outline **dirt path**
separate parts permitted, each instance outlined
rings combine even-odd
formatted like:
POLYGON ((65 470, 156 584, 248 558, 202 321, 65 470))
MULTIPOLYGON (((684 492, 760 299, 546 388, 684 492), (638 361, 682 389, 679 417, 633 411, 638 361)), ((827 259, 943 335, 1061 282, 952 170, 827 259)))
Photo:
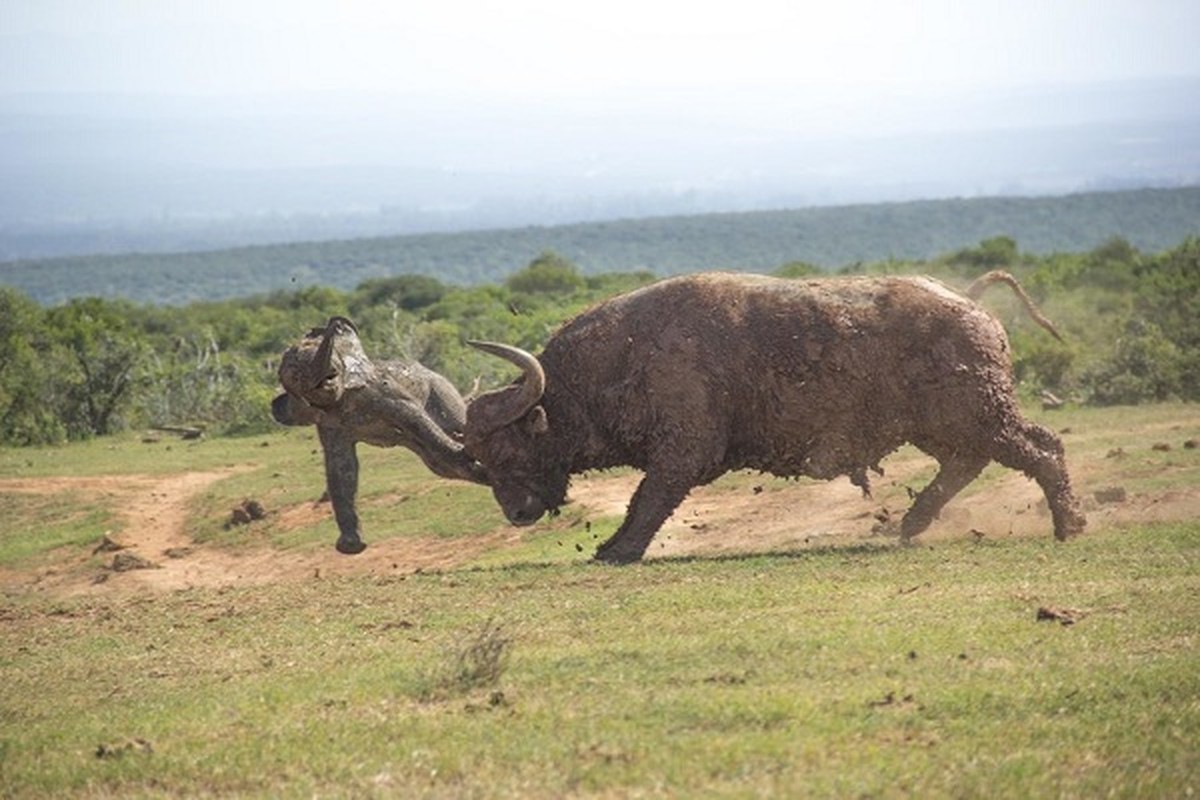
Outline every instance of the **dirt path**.
MULTIPOLYGON (((748 481, 744 489, 718 485, 696 489, 664 525, 646 553, 649 558, 786 550, 835 542, 885 536, 883 522, 898 520, 909 503, 906 486, 927 463, 921 459, 907 459, 888 464, 886 478, 876 478, 872 497, 867 497, 846 479, 823 482, 787 482, 769 478, 748 481)), ((1038 486, 1017 473, 1003 477, 995 488, 966 502, 952 503, 922 536, 921 541, 963 536, 974 530, 985 536, 1050 534, 1051 522, 1038 486)), ((618 478, 594 478, 571 491, 578 502, 605 514, 622 515, 641 475, 629 475, 618 478)))
MULTIPOLYGON (((38 494, 81 493, 115 509, 123 524, 121 534, 105 533, 110 550, 100 551, 111 555, 110 564, 121 565, 121 569, 98 573, 85 569, 93 554, 65 556, 54 566, 32 573, 0 572, 0 586, 31 584, 40 590, 69 594, 85 591, 119 577, 122 586, 163 589, 186 585, 191 576, 215 574, 188 557, 198 552, 185 531, 189 500, 213 483, 244 470, 226 469, 163 476, 133 475, 8 479, 0 481, 0 492, 38 494), (138 564, 155 566, 136 569, 138 564)), ((205 553, 206 561, 220 560, 222 555, 214 551, 205 553)), ((223 565, 210 563, 210 567, 218 569, 223 565)))
MULTIPOLYGON (((339 557, 326 550, 280 551, 264 548, 236 551, 194 543, 185 531, 191 500, 215 483, 252 468, 244 467, 160 476, 135 475, 0 480, 0 493, 38 493, 81 492, 116 510, 122 521, 121 532, 110 537, 120 549, 96 554, 65 553, 52 567, 30 572, 0 571, 0 590, 27 589, 55 594, 168 591, 197 587, 252 585, 346 575, 391 575, 461 566, 486 551, 518 544, 528 530, 499 525, 491 533, 466 539, 400 538, 377 540, 362 557, 339 557), (97 569, 95 555, 106 565, 97 569)), ((874 479, 875 495, 868 499, 845 479, 823 483, 747 478, 696 489, 660 531, 646 556, 655 557, 790 550, 815 544, 868 539, 880 521, 897 518, 908 505, 909 482, 921 485, 920 472, 932 463, 920 457, 897 457, 885 463, 887 476, 874 479)), ((1039 487, 1021 474, 1005 473, 970 495, 956 499, 921 539, 1050 535, 1051 525, 1039 487)), ((1077 483, 1094 529, 1122 523, 1190 519, 1200 516, 1200 488, 1192 487, 1129 497, 1116 504, 1101 504, 1092 498, 1090 469, 1076 469, 1077 483)), ((573 483, 572 499, 594 516, 622 516, 641 475, 634 473, 589 475, 573 483)), ((272 511, 283 530, 308 525, 331 514, 328 504, 308 503, 272 511)))
MULTIPOLYGON (((0 480, 0 492, 50 494, 69 491, 82 493, 116 509, 122 522, 120 534, 105 534, 111 550, 62 556, 53 567, 30 572, 0 571, 0 588, 32 587, 36 590, 61 595, 149 590, 159 592, 204 586, 251 585, 325 576, 380 574, 447 568, 459 565, 487 549, 518 539, 520 533, 507 527, 469 541, 438 539, 391 539, 372 544, 369 558, 339 558, 324 552, 283 552, 261 549, 240 552, 194 543, 185 530, 191 500, 214 483, 250 469, 244 467, 161 476, 134 475, 0 480), (98 571, 93 565, 97 554, 106 566, 98 571)), ((328 505, 306 504, 281 511, 286 526, 299 526, 331 513, 328 505)))

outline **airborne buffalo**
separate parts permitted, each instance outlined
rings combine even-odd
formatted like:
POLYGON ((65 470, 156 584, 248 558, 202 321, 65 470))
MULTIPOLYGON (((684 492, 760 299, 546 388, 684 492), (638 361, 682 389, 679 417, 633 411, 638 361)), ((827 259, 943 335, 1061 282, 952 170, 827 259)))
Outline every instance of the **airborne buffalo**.
POLYGON ((272 414, 278 423, 295 426, 316 425, 323 450, 327 485, 340 535, 335 548, 344 554, 357 554, 364 550, 356 504, 359 470, 356 445, 360 441, 381 447, 402 446, 414 451, 433 472, 444 477, 486 483, 482 469, 466 455, 460 440, 465 419, 465 401, 448 379, 418 363, 395 360, 374 362, 366 356, 353 323, 344 317, 331 317, 324 327, 312 329, 300 342, 284 352, 278 374, 284 390, 272 403, 272 414))
MULTIPOLYGON (((550 339, 540 357, 507 345, 476 341, 474 346, 519 365, 524 374, 515 384, 483 394, 469 404, 464 438, 467 452, 483 465, 500 506, 512 524, 527 525, 564 503, 570 474, 628 464, 645 472, 621 526, 595 553, 598 560, 622 564, 640 559, 656 531, 692 489, 736 468, 827 479, 845 474, 866 491, 869 470, 902 444, 911 443, 937 460, 941 469, 904 516, 899 532, 907 539, 925 530, 946 503, 994 460, 1035 478, 1045 493, 1059 540, 1083 531, 1085 523, 1070 484, 1060 440, 1048 430, 1023 418, 1015 400, 1008 340, 1000 323, 972 300, 931 279, 902 277, 788 280, 742 274, 708 273, 669 279, 601 303, 572 320, 550 339)), ((1026 300, 1008 274, 990 273, 968 295, 999 279, 1009 283, 1026 300)))

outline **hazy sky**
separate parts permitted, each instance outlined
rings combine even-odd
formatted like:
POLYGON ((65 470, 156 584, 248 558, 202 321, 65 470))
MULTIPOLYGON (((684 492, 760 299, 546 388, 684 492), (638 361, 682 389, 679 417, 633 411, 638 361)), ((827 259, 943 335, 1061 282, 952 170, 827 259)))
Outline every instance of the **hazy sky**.
POLYGON ((222 95, 280 91, 383 91, 536 96, 604 94, 644 87, 721 91, 747 88, 825 94, 863 89, 935 92, 976 87, 1078 82, 1099 79, 1200 75, 1200 3, 1195 0, 913 0, 909 2, 753 0, 707 4, 642 0, 391 0, 0 0, 0 92, 138 92, 222 95))
POLYGON ((203 215, 404 210, 414 225, 492 226, 603 217, 986 194, 1068 192, 1095 186, 1195 183, 1200 163, 1200 46, 1200 0, 732 0, 712 3, 665 0, 0 0, 0 221, 177 218, 203 215))

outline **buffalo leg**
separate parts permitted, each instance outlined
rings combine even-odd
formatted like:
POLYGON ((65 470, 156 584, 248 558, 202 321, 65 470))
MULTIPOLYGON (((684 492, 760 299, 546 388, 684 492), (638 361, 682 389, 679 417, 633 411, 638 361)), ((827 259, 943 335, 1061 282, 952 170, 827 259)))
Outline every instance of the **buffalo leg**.
POLYGON ((361 540, 359 519, 356 510, 359 466, 354 441, 348 438, 343 431, 318 426, 318 433, 323 449, 327 488, 340 534, 335 546, 338 552, 349 555, 361 553, 367 547, 361 540))
POLYGON ((1043 490, 1052 516, 1056 539, 1063 540, 1083 532, 1086 522, 1070 484, 1061 439, 1042 426, 1018 418, 996 438, 994 457, 1000 464, 1019 470, 1035 480, 1043 490))
POLYGON ((626 564, 640 560, 655 534, 692 489, 690 484, 682 484, 657 478, 651 474, 647 474, 639 485, 632 498, 624 521, 615 534, 597 548, 595 560, 613 564, 626 564))
POLYGON ((925 530, 937 517, 943 507, 959 492, 978 476, 988 462, 987 457, 971 456, 961 456, 956 454, 939 459, 940 469, 933 479, 916 497, 912 505, 903 518, 900 527, 900 533, 903 540, 909 540, 925 530))

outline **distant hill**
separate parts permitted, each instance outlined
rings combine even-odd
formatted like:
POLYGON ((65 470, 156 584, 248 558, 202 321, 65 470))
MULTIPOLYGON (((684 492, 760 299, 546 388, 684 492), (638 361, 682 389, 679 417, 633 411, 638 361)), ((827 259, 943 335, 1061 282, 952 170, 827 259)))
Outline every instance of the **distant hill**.
POLYGON ((626 220, 544 227, 269 245, 197 253, 112 255, 0 262, 0 284, 16 287, 46 306, 79 296, 121 297, 144 303, 178 305, 201 300, 242 297, 315 284, 350 289, 368 279, 408 273, 430 275, 453 284, 497 282, 548 249, 562 254, 590 273, 644 269, 663 275, 702 269, 771 270, 795 260, 833 268, 862 261, 932 258, 1001 234, 1015 238, 1023 252, 1040 253, 1089 250, 1116 236, 1145 251, 1165 250, 1200 232, 1200 187, 1072 194, 1060 197, 959 199, 626 220))

